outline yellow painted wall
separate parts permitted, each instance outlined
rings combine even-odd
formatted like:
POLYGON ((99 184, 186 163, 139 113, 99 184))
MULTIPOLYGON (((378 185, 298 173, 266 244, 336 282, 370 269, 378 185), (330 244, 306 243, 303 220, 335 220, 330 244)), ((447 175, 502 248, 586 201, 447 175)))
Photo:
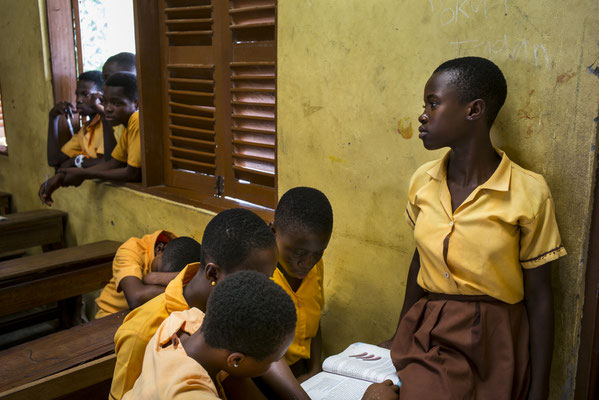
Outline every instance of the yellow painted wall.
POLYGON ((488 56, 502 68, 508 80, 508 98, 494 131, 495 143, 520 165, 545 175, 556 201, 558 221, 569 256, 557 263, 554 273, 557 330, 553 372, 552 398, 570 398, 575 373, 584 279, 583 249, 588 220, 596 128, 594 120, 599 102, 599 78, 586 71, 598 55, 599 10, 597 1, 453 0, 398 1, 394 0, 279 0, 278 97, 280 191, 303 183, 322 188, 331 199, 335 214, 334 237, 326 256, 326 310, 323 319, 324 351, 334 354, 353 341, 381 342, 392 334, 402 302, 408 265, 414 248, 411 233, 403 218, 409 177, 419 165, 444 153, 426 151, 417 137, 424 85, 433 70, 443 61, 462 55, 488 56))
MULTIPOLYGON (((555 265, 554 277, 557 331, 553 373, 552 398, 571 398, 574 381, 584 278, 584 242, 588 224, 595 137, 599 79, 586 71, 598 54, 596 38, 599 26, 598 1, 560 1, 460 0, 427 0, 404 2, 393 0, 279 0, 279 192, 300 184, 318 187, 330 197, 335 213, 334 237, 325 256, 327 305, 323 319, 325 353, 335 353, 354 341, 378 342, 392 335, 402 303, 407 269, 414 246, 411 233, 403 219, 409 177, 420 164, 443 154, 424 151, 417 137, 417 116, 421 110, 423 86, 433 69, 444 60, 460 55, 489 55, 503 70, 508 80, 508 98, 494 132, 495 142, 520 164, 545 175, 553 192, 562 235, 570 255, 555 265)), ((41 207, 35 192, 51 169, 46 166, 45 143, 48 111, 53 104, 45 32, 45 0, 0 0, 0 77, 5 114, 9 156, 0 156, 0 190, 12 192, 18 211, 41 207)), ((80 188, 62 189, 55 194, 55 207, 69 211, 68 238, 71 245, 107 238, 120 240, 162 227, 199 238, 212 213, 109 185, 86 181, 80 188)))

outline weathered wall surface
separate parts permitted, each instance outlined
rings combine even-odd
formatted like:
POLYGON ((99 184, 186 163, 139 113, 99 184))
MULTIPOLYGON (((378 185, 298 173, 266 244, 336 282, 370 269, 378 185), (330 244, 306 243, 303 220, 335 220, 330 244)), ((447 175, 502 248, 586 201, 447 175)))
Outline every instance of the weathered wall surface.
POLYGON ((325 350, 330 355, 354 341, 378 342, 392 335, 402 303, 408 266, 415 245, 403 216, 409 178, 420 164, 439 157, 444 151, 428 152, 422 146, 417 131, 424 84, 438 64, 455 56, 476 55, 490 58, 502 68, 508 80, 508 99, 493 131, 495 144, 506 151, 514 161, 545 176, 555 198, 558 222, 569 255, 557 263, 554 272, 557 332, 553 371, 552 398, 569 398, 575 374, 584 280, 584 246, 588 222, 594 153, 599 77, 586 71, 599 54, 596 38, 599 26, 598 1, 442 0, 403 2, 391 0, 365 1, 354 0, 292 1, 279 0, 279 159, 281 191, 302 183, 322 188, 332 201, 335 213, 335 233, 326 257, 326 311, 322 321, 325 350))
MULTIPOLYGON (((553 373, 552 398, 570 398, 574 382, 584 281, 584 248, 588 222, 595 141, 599 78, 587 71, 599 54, 596 41, 599 24, 599 7, 596 0, 577 0, 534 2, 519 0, 435 0, 417 2, 340 0, 279 0, 279 193, 299 184, 318 187, 329 196, 335 211, 335 233, 325 257, 327 304, 322 322, 326 354, 337 352, 353 341, 378 342, 392 335, 402 303, 409 260, 413 251, 412 233, 403 220, 409 177, 420 164, 440 156, 444 151, 426 152, 417 137, 417 116, 421 110, 423 86, 433 69, 444 60, 465 54, 490 57, 502 68, 508 80, 509 96, 494 130, 495 143, 521 165, 545 175, 555 198, 558 220, 569 255, 558 262, 554 271, 557 331, 553 373)), ((0 190, 12 192, 19 211, 41 207, 36 192, 50 170, 46 165, 45 145, 48 109, 53 105, 45 32, 45 1, 0 0, 0 80, 4 104, 9 157, 0 156, 0 190)), ((121 240, 163 227, 199 238, 212 213, 110 185, 86 182, 79 188, 62 189, 55 194, 55 207, 69 211, 68 235, 71 245, 107 238, 121 240)))

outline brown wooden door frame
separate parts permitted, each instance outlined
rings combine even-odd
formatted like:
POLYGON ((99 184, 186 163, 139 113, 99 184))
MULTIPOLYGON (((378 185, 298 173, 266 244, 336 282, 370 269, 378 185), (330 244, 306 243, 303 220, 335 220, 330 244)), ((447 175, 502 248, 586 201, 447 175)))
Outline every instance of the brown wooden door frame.
MULTIPOLYGON (((575 400, 599 400, 599 157, 597 157, 594 184, 593 207, 591 215, 591 222, 587 258, 583 314, 576 380, 575 395, 575 400)), ((599 137, 599 126, 596 131, 599 137)))

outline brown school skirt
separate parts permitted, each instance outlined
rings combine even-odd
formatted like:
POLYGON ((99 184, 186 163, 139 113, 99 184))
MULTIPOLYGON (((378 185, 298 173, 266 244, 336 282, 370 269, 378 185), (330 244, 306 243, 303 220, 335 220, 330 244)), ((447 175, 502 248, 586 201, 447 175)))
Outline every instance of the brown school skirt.
POLYGON ((511 305, 487 296, 469 296, 434 294, 430 293, 411 307, 399 324, 391 350, 391 356, 402 383, 400 394, 400 400, 434 400, 443 399, 462 400, 466 399, 503 400, 526 399, 528 391, 530 370, 529 357, 529 328, 526 310, 522 302, 511 305))

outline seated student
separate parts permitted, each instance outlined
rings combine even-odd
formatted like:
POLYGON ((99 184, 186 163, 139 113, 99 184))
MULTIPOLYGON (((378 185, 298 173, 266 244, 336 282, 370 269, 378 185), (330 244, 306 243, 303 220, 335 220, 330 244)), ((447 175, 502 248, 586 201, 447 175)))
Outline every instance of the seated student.
MULTIPOLYGON (((136 59, 135 54, 128 52, 122 52, 112 56, 107 59, 102 68, 102 77, 105 82, 112 75, 119 72, 129 72, 135 75, 136 73, 136 59)), ((105 161, 108 161, 111 157, 112 152, 118 142, 119 138, 125 130, 126 126, 122 124, 114 126, 105 122, 103 131, 104 135, 105 161)), ((103 121, 104 122, 105 116, 101 102, 101 98, 97 98, 96 103, 103 121)))
POLYGON ((100 71, 88 71, 79 75, 77 85, 75 106, 67 101, 62 101, 56 104, 49 113, 48 137, 47 142, 47 152, 48 164, 56 168, 63 167, 71 167, 86 168, 101 162, 104 153, 103 128, 93 95, 102 93, 103 82, 100 71), (61 147, 59 143, 59 120, 61 116, 65 117, 70 127, 73 111, 78 113, 81 119, 85 119, 80 130, 75 134, 61 147))
POLYGON ((139 127, 139 117, 137 109, 137 89, 135 76, 129 73, 120 72, 113 75, 105 82, 104 91, 106 120, 113 125, 117 125, 123 123, 127 125, 127 129, 120 138, 118 143, 112 153, 112 157, 109 161, 105 161, 87 169, 71 168, 60 168, 56 175, 40 185, 39 196, 43 203, 51 206, 52 202, 51 194, 61 186, 77 186, 87 179, 96 179, 120 182, 139 181, 141 177, 141 149, 139 127))
POLYGON ((169 282, 187 265, 200 260, 201 246, 198 242, 189 237, 178 237, 169 231, 159 230, 140 238, 132 237, 119 247, 113 261, 113 277, 95 301, 99 309, 95 318, 100 318, 128 308, 134 309, 159 294, 163 293, 169 282))
MULTIPOLYGON (((172 312, 186 310, 194 306, 202 311, 206 310, 206 303, 211 292, 227 275, 240 270, 255 270, 267 276, 271 276, 276 266, 278 256, 275 238, 273 233, 262 219, 250 211, 243 209, 230 209, 220 213, 211 220, 206 227, 203 235, 201 261, 187 266, 166 288, 165 292, 132 311, 125 319, 115 336, 115 350, 117 358, 113 377, 110 395, 112 399, 121 399, 124 393, 130 390, 141 371, 145 347, 160 325, 172 312)), ((284 361, 280 361, 266 374, 265 381, 282 398, 308 399, 284 361)))
POLYGON ((285 359, 299 382, 303 382, 320 371, 322 362, 321 357, 321 341, 320 318, 324 304, 323 281, 323 264, 322 257, 331 237, 333 222, 333 212, 327 197, 317 189, 306 187, 296 187, 285 193, 279 201, 274 214, 274 221, 271 226, 275 235, 279 252, 279 262, 272 278, 290 295, 296 305, 297 323, 295 338, 285 355, 285 359))
MULTIPOLYGON (((220 382, 228 376, 241 377, 251 377, 264 375, 273 363, 281 359, 292 341, 295 329, 296 317, 294 304, 285 291, 265 276, 255 271, 240 271, 232 274, 215 287, 207 302, 205 313, 197 308, 174 312, 164 320, 146 347, 141 373, 131 390, 124 395, 122 399, 214 399, 225 398, 220 382)), ((246 392, 246 398, 254 399, 256 395, 251 396, 246 392)))
POLYGON ((405 217, 413 231, 416 247, 408 273, 404 302, 397 329, 391 344, 391 357, 402 382, 400 399, 548 399, 553 344, 553 299, 551 285, 551 262, 567 254, 558 231, 551 193, 543 177, 512 162, 504 152, 495 148, 490 137, 491 127, 506 99, 507 85, 501 70, 489 60, 477 57, 464 57, 445 62, 434 71, 424 87, 424 109, 419 118, 421 139, 426 150, 450 148, 441 159, 424 164, 414 174, 410 183, 405 217))

